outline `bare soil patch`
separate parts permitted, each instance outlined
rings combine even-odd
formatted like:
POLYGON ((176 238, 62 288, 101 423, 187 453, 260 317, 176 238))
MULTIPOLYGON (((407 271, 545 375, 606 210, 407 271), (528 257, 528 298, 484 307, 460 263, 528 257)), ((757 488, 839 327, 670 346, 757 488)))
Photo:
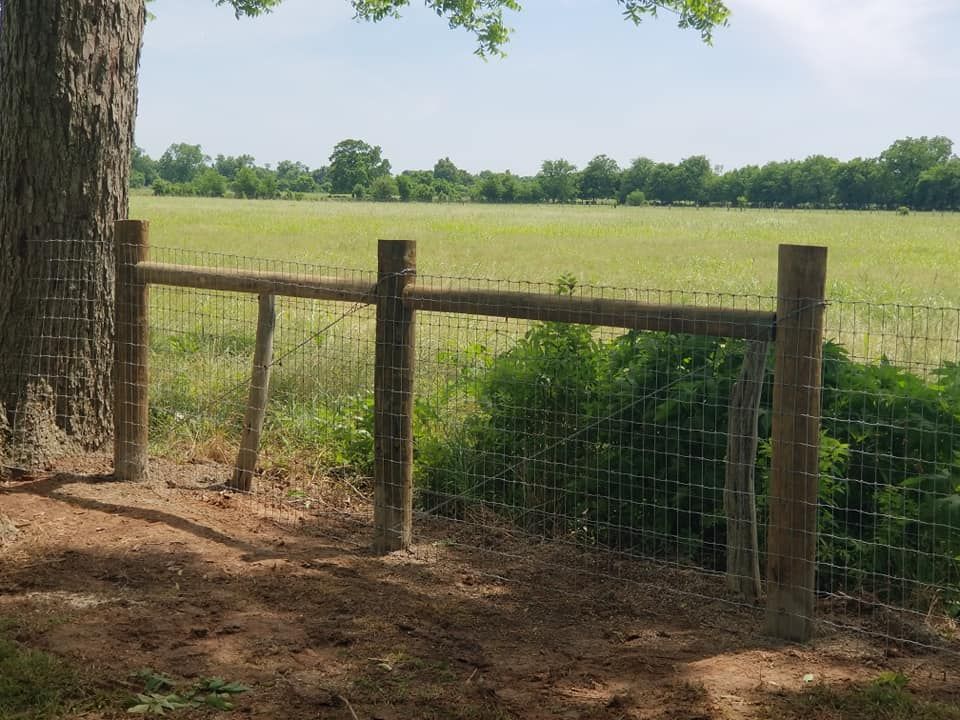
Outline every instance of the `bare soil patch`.
MULTIPOLYGON (((106 457, 86 456, 63 460, 42 476, 0 480, 0 509, 17 528, 0 548, 0 615, 20 643, 62 656, 99 687, 133 690, 130 674, 146 666, 184 680, 220 675, 253 687, 238 699, 234 716, 256 718, 598 718, 736 718, 789 717, 781 700, 813 684, 865 683, 885 671, 905 673, 915 694, 945 702, 960 704, 960 677, 955 655, 930 653, 829 629, 809 646, 781 645, 759 635, 760 611, 698 596, 723 593, 722 584, 655 567, 638 569, 641 583, 583 574, 584 561, 569 548, 529 544, 492 530, 471 541, 467 526, 433 520, 420 523, 420 547, 382 559, 369 552, 368 507, 332 499, 321 516, 211 489, 212 481, 225 473, 222 467, 155 462, 149 483, 132 485, 112 482, 106 457), (683 596, 665 592, 679 582, 691 583, 683 596), (496 553, 467 549, 467 544, 496 545, 496 553)), ((83 716, 93 718, 129 717, 120 706, 83 716)))

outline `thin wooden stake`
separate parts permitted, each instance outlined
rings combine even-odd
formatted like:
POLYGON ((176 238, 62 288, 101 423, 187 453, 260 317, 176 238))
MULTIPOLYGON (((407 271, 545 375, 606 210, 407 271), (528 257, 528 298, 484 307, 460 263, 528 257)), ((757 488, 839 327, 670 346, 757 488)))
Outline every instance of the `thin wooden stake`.
POLYGON ((403 299, 404 288, 414 281, 416 265, 416 245, 414 241, 380 240, 378 251, 378 286, 376 323, 374 439, 375 453, 374 510, 374 552, 381 554, 409 547, 412 539, 413 455, 413 428, 415 341, 415 311, 405 306, 403 299))
POLYGON ((819 485, 819 437, 821 413, 821 388, 827 249, 823 247, 781 245, 779 250, 778 297, 772 427, 772 456, 767 557, 768 594, 766 620, 766 632, 782 639, 804 642, 813 635, 817 533, 817 505, 819 485))
POLYGON ((147 479, 149 414, 148 395, 148 357, 149 351, 148 314, 149 286, 137 278, 136 263, 147 261, 149 254, 149 222, 136 220, 125 220, 115 223, 115 319, 113 375, 114 379, 114 475, 118 480, 137 481, 147 479))
POLYGON ((758 417, 769 343, 762 341, 748 341, 741 373, 731 392, 729 408, 724 503, 727 525, 726 579, 728 587, 749 602, 759 599, 762 591, 759 561, 757 518, 755 496, 755 463, 758 444, 758 417))
POLYGON ((275 296, 270 294, 259 295, 259 308, 253 366, 248 401, 246 408, 240 449, 232 478, 228 486, 232 489, 245 492, 251 489, 258 458, 260 439, 267 405, 272 358, 275 323, 275 296))

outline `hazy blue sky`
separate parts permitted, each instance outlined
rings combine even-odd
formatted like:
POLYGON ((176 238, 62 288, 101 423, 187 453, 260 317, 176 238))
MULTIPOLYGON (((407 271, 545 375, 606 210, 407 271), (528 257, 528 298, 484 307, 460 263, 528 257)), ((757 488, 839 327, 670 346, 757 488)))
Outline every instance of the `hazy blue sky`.
POLYGON ((728 0, 734 14, 729 28, 718 31, 713 48, 702 45, 694 32, 678 30, 668 15, 636 27, 622 20, 615 0, 523 0, 524 11, 508 18, 515 31, 506 58, 484 62, 473 55, 474 42, 466 32, 450 30, 416 0, 401 20, 375 25, 355 22, 347 0, 287 0, 272 16, 240 21, 208 0, 159 0, 151 7, 158 18, 148 25, 142 64, 137 142, 156 158, 172 142, 200 143, 209 155, 250 153, 263 163, 295 158, 315 167, 325 164, 335 142, 353 136, 381 146, 395 170, 431 167, 437 158, 448 154, 460 167, 535 173, 543 159, 565 157, 579 166, 603 152, 624 164, 641 154, 665 162, 701 153, 725 167, 824 153, 840 157, 875 156, 899 136, 945 134, 960 143, 960 0, 728 0))

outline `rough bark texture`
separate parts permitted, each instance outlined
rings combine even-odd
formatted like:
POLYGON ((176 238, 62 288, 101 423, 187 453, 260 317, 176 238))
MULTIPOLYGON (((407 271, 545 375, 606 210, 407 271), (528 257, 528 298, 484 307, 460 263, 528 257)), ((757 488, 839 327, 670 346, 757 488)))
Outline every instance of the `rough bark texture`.
POLYGON ((110 435, 113 307, 113 222, 127 215, 127 186, 137 98, 136 82, 145 13, 143 0, 4 0, 0 5, 0 313, 0 404, 8 422, 6 463, 32 466, 73 445, 88 448, 100 446, 110 435))

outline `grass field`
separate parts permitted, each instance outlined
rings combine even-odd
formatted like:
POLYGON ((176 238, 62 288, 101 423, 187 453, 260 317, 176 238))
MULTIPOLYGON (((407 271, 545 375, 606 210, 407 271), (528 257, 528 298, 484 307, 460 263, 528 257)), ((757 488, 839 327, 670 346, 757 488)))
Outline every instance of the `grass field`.
POLYGON ((960 306, 960 214, 916 213, 904 217, 894 213, 644 208, 597 206, 521 206, 252 201, 137 196, 132 199, 131 217, 151 220, 153 245, 374 270, 377 238, 417 239, 420 273, 551 282, 565 272, 592 284, 693 291, 771 295, 775 291, 777 244, 784 243, 825 245, 829 247, 828 297, 832 299, 937 306, 960 306))
MULTIPOLYGON (((828 277, 828 337, 840 341, 854 357, 873 363, 883 356, 922 375, 960 356, 960 311, 929 309, 960 307, 960 214, 921 214, 644 208, 597 206, 512 206, 253 201, 134 196, 130 215, 150 220, 155 258, 184 262, 176 249, 242 256, 236 261, 214 256, 185 256, 185 261, 279 269, 256 258, 367 270, 375 270, 377 238, 416 238, 420 274, 551 282, 566 272, 591 284, 709 293, 705 296, 682 296, 680 301, 773 307, 771 301, 753 298, 775 294, 778 243, 826 244, 830 249, 828 277)), ((252 358, 257 301, 251 296, 157 288, 152 297, 152 383, 154 439, 182 448, 183 430, 189 430, 193 444, 225 437, 235 444, 252 358)), ((342 418, 368 418, 372 360, 373 309, 368 307, 337 322, 347 305, 283 299, 279 318, 267 443, 277 450, 279 440, 291 441, 294 454, 328 454, 331 447, 364 446, 364 426, 342 418)), ((426 398, 441 392, 438 387, 469 365, 482 362, 468 348, 483 346, 494 355, 505 351, 526 328, 524 323, 423 314, 419 323, 418 392, 426 398)))

